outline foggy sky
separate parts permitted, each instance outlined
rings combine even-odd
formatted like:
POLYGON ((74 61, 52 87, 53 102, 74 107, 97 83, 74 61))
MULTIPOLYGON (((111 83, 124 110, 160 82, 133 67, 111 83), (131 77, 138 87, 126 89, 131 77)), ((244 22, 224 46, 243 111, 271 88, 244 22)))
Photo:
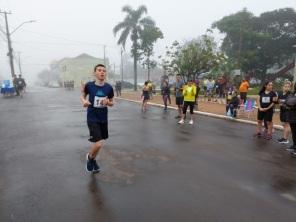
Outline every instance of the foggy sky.
MULTIPOLYGON (((98 57, 103 57, 102 45, 107 44, 107 55, 113 63, 119 64, 120 47, 116 46, 117 38, 113 36, 112 28, 125 17, 121 10, 122 6, 128 4, 135 8, 144 3, 148 9, 148 14, 156 21, 157 25, 163 32, 165 38, 157 43, 156 50, 156 56, 163 54, 165 46, 170 44, 175 40, 181 41, 185 40, 189 40, 205 33, 206 29, 210 28, 212 23, 220 19, 225 16, 243 9, 245 7, 256 15, 258 15, 263 12, 286 7, 296 7, 296 0, 279 0, 275 1, 265 0, 209 0, 205 1, 197 0, 162 0, 164 1, 148 0, 143 1, 135 0, 108 0, 106 1, 97 0, 0 0, 0 10, 10 11, 14 14, 8 16, 11 30, 23 22, 30 20, 38 20, 34 23, 26 24, 12 35, 13 45, 14 52, 21 52, 22 64, 23 72, 26 78, 33 81, 37 73, 48 66, 50 62, 66 57, 74 57, 82 53, 86 53, 98 57)), ((0 34, 0 75, 10 78, 10 71, 6 54, 7 52, 7 46, 2 34, 0 34)), ((4 30, 4 18, 0 15, 0 27, 4 30)), ((217 41, 221 38, 217 34, 217 41)), ((17 73, 18 67, 15 63, 17 73)), ((129 43, 127 49, 129 51, 129 43)))

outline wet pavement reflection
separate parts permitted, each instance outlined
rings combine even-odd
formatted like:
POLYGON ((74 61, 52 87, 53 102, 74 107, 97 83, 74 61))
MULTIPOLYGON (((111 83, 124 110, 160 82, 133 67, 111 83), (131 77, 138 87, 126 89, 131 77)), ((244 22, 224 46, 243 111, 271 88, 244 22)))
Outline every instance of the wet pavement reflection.
POLYGON ((248 221, 256 222, 269 221, 295 221, 296 213, 296 160, 290 157, 283 146, 274 142, 253 138, 254 126, 200 116, 196 117, 195 125, 178 125, 175 118, 176 112, 172 110, 165 111, 161 108, 150 107, 146 113, 142 113, 138 104, 117 100, 114 108, 110 110, 110 137, 101 153, 98 161, 102 168, 102 172, 96 175, 86 174, 85 169, 85 154, 88 149, 88 131, 85 122, 85 110, 79 105, 79 92, 56 89, 47 89, 37 88, 27 94, 22 100, 6 99, 0 102, 1 117, 0 124, 0 221, 40 221, 45 222, 49 221, 122 222, 139 221, 143 222, 184 221, 188 222, 205 221, 223 221, 227 222, 248 221), (44 98, 48 98, 45 103, 39 103, 44 98))

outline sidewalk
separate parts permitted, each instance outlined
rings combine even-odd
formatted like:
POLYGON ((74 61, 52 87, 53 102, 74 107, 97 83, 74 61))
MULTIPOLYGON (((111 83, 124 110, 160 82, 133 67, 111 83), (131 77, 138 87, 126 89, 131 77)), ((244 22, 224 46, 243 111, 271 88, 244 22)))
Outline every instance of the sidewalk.
MULTIPOLYGON (((204 101, 200 99, 198 103, 198 111, 216 114, 221 115, 225 115, 225 104, 221 104, 213 102, 210 102, 204 101)), ((141 93, 140 91, 136 92, 124 91, 126 92, 122 92, 122 98, 127 99, 139 101, 141 100, 141 93)), ((247 114, 240 114, 237 119, 240 119, 252 121, 257 121, 257 111, 254 112, 254 113, 250 115, 250 118, 247 117, 247 114)), ((158 104, 163 104, 162 97, 159 95, 155 95, 152 100, 148 101, 150 102, 158 104)), ((274 115, 273 121, 275 125, 281 125, 278 112, 277 111, 274 115)), ((168 106, 171 106, 176 107, 175 102, 175 97, 171 95, 172 102, 173 103, 168 106)))

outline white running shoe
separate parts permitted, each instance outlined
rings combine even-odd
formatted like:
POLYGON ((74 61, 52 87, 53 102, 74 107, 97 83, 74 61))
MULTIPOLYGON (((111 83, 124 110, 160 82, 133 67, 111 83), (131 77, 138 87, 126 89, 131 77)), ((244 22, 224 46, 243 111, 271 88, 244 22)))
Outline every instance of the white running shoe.
POLYGON ((180 124, 184 124, 185 123, 183 119, 182 119, 177 123, 180 124))
POLYGON ((193 125, 193 123, 194 123, 192 119, 189 121, 190 126, 191 125, 193 125))

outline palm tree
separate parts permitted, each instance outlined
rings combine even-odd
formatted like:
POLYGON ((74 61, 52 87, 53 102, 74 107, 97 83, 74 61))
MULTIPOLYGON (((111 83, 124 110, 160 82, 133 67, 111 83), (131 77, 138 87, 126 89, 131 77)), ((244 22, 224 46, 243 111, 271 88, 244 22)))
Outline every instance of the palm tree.
POLYGON ((146 6, 142 5, 140 6, 135 10, 129 6, 127 5, 122 8, 122 12, 128 13, 127 14, 123 21, 116 25, 113 30, 115 36, 122 29, 121 34, 119 39, 117 43, 118 45, 122 45, 125 50, 125 48, 126 42, 128 38, 128 36, 130 36, 132 43, 132 56, 134 59, 134 89, 136 92, 137 88, 137 65, 139 58, 139 43, 138 41, 140 36, 140 32, 143 30, 144 26, 154 26, 155 22, 149 17, 143 17, 144 14, 147 14, 147 10, 146 6))

